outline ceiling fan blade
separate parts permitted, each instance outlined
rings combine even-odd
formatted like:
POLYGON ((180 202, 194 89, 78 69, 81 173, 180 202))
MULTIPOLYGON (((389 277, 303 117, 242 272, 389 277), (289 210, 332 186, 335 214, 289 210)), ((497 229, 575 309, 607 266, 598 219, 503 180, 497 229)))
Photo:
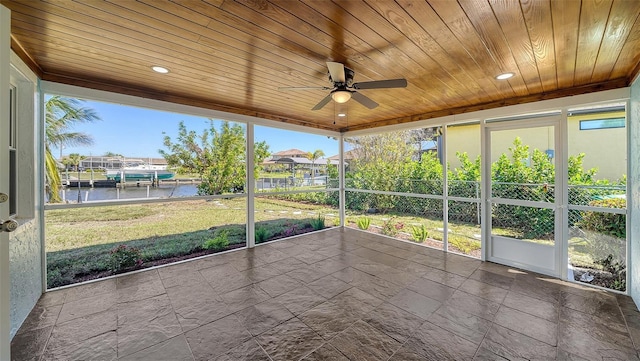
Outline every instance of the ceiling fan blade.
POLYGON ((371 89, 394 88, 403 88, 407 86, 407 82, 406 79, 391 79, 387 80, 384 80, 354 83, 353 86, 354 89, 371 89))
POLYGON ((327 66, 332 79, 334 82, 338 82, 342 83, 346 82, 346 78, 345 74, 344 65, 340 63, 334 62, 326 62, 327 66))
POLYGON ((322 109, 325 105, 329 103, 332 100, 331 93, 324 98, 315 106, 312 109, 313 111, 322 109))
POLYGON ((378 105, 379 104, 369 98, 357 92, 353 92, 352 95, 352 99, 353 99, 366 107, 370 109, 375 109, 378 105))
POLYGON ((285 91, 294 90, 329 90, 334 89, 329 87, 323 86, 308 86, 306 87, 278 87, 278 90, 287 90, 285 91))

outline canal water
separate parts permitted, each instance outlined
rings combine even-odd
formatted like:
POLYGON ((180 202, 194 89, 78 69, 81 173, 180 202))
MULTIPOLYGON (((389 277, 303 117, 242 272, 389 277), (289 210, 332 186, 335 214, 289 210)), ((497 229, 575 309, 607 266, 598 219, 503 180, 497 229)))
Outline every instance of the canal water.
POLYGON ((80 193, 81 202, 87 202, 96 201, 150 198, 168 198, 197 196, 197 184, 162 184, 158 187, 153 187, 145 185, 137 186, 133 185, 123 188, 91 188, 81 187, 79 192, 78 188, 67 188, 61 191, 61 198, 70 203, 77 203, 78 199, 78 193, 80 193))

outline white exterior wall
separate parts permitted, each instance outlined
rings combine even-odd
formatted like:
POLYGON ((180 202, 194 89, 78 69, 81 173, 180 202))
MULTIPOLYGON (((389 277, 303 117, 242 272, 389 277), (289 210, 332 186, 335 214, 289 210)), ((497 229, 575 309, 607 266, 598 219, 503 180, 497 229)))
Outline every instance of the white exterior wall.
POLYGON ((635 80, 631 87, 629 113, 628 111, 629 145, 628 150, 630 169, 628 179, 628 183, 629 197, 627 206, 629 210, 630 218, 628 221, 629 263, 628 267, 629 271, 630 283, 629 292, 635 303, 640 307, 640 77, 635 80))

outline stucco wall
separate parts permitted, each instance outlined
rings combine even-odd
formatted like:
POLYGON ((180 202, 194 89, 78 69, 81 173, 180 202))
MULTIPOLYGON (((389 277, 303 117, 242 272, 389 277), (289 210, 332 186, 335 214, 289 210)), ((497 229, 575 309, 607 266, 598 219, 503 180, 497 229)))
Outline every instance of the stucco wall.
POLYGON ((38 234, 38 230, 37 221, 34 219, 22 225, 14 232, 10 235, 10 267, 11 289, 10 293, 11 315, 11 337, 13 337, 41 295, 42 287, 42 275, 40 255, 41 255, 41 243, 38 234))
POLYGON ((630 265, 630 291, 635 303, 640 307, 640 77, 631 85, 631 95, 628 126, 629 126, 629 143, 630 173, 628 178, 630 193, 628 202, 628 206, 630 213, 630 233, 628 237, 629 241, 630 253, 629 261, 630 265))

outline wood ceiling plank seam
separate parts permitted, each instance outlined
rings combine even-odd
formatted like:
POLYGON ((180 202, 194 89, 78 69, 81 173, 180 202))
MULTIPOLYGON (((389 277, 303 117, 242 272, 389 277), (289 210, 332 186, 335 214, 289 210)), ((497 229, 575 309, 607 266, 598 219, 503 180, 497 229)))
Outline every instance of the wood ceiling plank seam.
POLYGON ((549 0, 534 0, 530 1, 521 1, 521 8, 524 17, 536 62, 543 90, 545 92, 556 90, 558 86, 557 80, 555 52, 553 41, 553 29, 551 15, 551 8, 549 0))
MULTIPOLYGON (((424 96, 428 96, 432 102, 438 106, 447 106, 446 102, 442 101, 443 95, 447 97, 455 96, 459 99, 465 99, 465 94, 458 93, 457 89, 453 88, 449 85, 450 78, 438 64, 429 62, 431 66, 418 64, 411 58, 401 50, 396 47, 391 40, 386 38, 380 34, 380 32, 373 29, 373 25, 369 26, 362 18, 367 15, 366 8, 348 9, 344 7, 359 6, 360 2, 339 1, 339 5, 348 13, 350 18, 348 23, 359 30, 349 30, 353 32, 368 32, 370 36, 376 37, 386 42, 385 46, 380 52, 385 55, 377 61, 381 66, 396 67, 400 69, 399 71, 413 84, 425 91, 424 96), (433 95, 429 90, 433 90, 436 85, 433 95), (412 65, 407 65, 408 61, 412 65), (403 58, 405 62, 401 61, 403 58)), ((385 22, 376 22, 375 27, 382 27, 388 29, 392 32, 398 31, 385 22)), ((374 19, 369 15, 367 23, 371 23, 374 19)), ((368 8, 370 14, 372 9, 368 8)))
POLYGON ((530 94, 526 84, 525 83, 511 49, 495 15, 491 7, 488 2, 481 2, 473 0, 458 0, 460 5, 488 50, 500 67, 499 73, 513 72, 515 76, 507 80, 516 96, 525 96, 530 94))
MULTIPOLYGON (((127 51, 125 48, 122 54, 122 58, 112 58, 111 56, 118 52, 114 49, 105 55, 104 53, 96 54, 96 58, 102 58, 103 61, 108 61, 108 64, 115 64, 126 65, 131 68, 131 62, 123 59, 126 55, 128 60, 135 57, 130 54, 136 54, 132 51, 127 51)), ((60 39, 64 39, 64 36, 57 35, 54 40, 41 39, 40 44, 45 44, 48 46, 57 45, 62 49, 68 51, 86 43, 79 40, 79 38, 68 39, 66 43, 57 44, 60 39)), ((218 81, 223 82, 227 80, 214 74, 211 74, 204 71, 198 72, 193 67, 179 72, 183 74, 187 75, 191 74, 195 79, 205 76, 214 78, 218 78, 218 81)), ((21 22, 16 21, 14 27, 14 33, 19 34, 24 34, 19 30, 20 28, 21 22)), ((93 53, 90 49, 81 48, 78 52, 82 53, 86 56, 93 53)), ((30 36, 36 38, 40 38, 36 32, 30 31, 23 36, 30 36)), ((144 67, 142 71, 151 75, 156 74, 149 71, 147 67, 144 67)), ((48 31, 53 35, 58 34, 58 33, 51 30, 48 31)), ((264 85, 266 86, 271 83, 265 80, 264 85)), ((92 40, 87 40, 87 43, 96 43, 92 40)), ((33 43, 26 39, 25 43, 33 43)), ((147 57, 150 61, 153 57, 147 57)), ((177 74, 175 71, 173 75, 177 74)))
POLYGON ((578 40, 578 46, 576 58, 575 85, 581 85, 588 84, 592 78, 599 50, 603 39, 607 21, 611 10, 612 0, 603 0, 598 2, 592 1, 587 1, 582 3, 580 18, 580 22, 578 40))
POLYGON ((637 50, 640 49, 640 15, 636 20, 615 64, 611 74, 611 77, 615 78, 623 76, 627 77, 631 81, 637 73, 636 69, 640 66, 640 52, 637 50))
MULTIPOLYGON (((393 74, 381 72, 371 68, 362 62, 366 61, 367 64, 377 63, 375 53, 376 51, 367 44, 367 53, 355 53, 361 51, 351 48, 355 41, 356 46, 362 47, 363 41, 350 32, 342 29, 340 36, 337 38, 343 38, 344 42, 341 48, 353 51, 347 51, 337 58, 329 58, 326 60, 335 60, 343 63, 357 72, 354 81, 358 82, 362 81, 373 80, 402 76, 402 74, 395 73, 393 74), (360 55, 354 58, 354 54, 360 54, 360 55), (362 79, 364 74, 365 79, 362 79)), ((309 12, 304 12, 297 8, 296 11, 296 16, 308 23, 317 29, 323 25, 318 23, 318 19, 324 20, 327 23, 333 23, 331 19, 326 18, 323 14, 318 13, 313 10, 313 15, 309 16, 303 16, 309 12)), ((406 88, 413 93, 415 97, 418 97, 431 106, 435 106, 431 100, 423 97, 423 91, 418 91, 418 88, 413 86, 413 82, 409 80, 409 86, 406 88)), ((312 9, 305 4, 306 10, 312 9)), ((336 54, 333 49, 336 46, 332 46, 332 53, 336 54)), ((381 52, 379 56, 385 56, 381 52)), ((325 77, 326 75, 326 67, 325 69, 325 77)))
MULTIPOLYGON (((126 42, 122 41, 121 41, 117 43, 120 45, 124 44, 128 44, 126 42)), ((176 56, 179 56, 179 54, 174 54, 174 58, 176 56)), ((190 58, 184 57, 185 60, 187 60, 190 58)), ((272 79, 267 80, 270 82, 274 80, 272 79)), ((104 33, 101 33, 101 35, 104 35, 104 33)), ((138 49, 141 47, 135 47, 138 49)), ((95 40, 90 40, 93 41, 97 41, 95 40)), ((131 49, 128 50, 131 51, 131 49)), ((133 51, 135 51, 134 49, 133 51)))
POLYGON ((421 114, 415 114, 409 117, 382 120, 378 122, 372 122, 364 126, 351 126, 341 129, 340 132, 361 130, 366 129, 413 122, 423 120, 473 112, 478 111, 491 109, 513 105, 523 104, 546 100, 602 91, 624 87, 627 82, 627 78, 619 78, 596 84, 591 84, 570 88, 560 89, 547 93, 538 93, 523 97, 513 98, 491 103, 479 104, 469 107, 462 107, 438 110, 433 112, 421 114))
POLYGON ((611 12, 605 30, 591 80, 591 82, 602 82, 609 78, 625 44, 630 35, 631 30, 639 15, 634 19, 626 15, 631 14, 640 14, 640 1, 614 1, 612 5, 611 12))
MULTIPOLYGON (((496 95, 485 91, 485 87, 481 84, 458 65, 459 60, 466 61, 466 57, 457 59, 450 57, 448 53, 418 22, 405 8, 394 2, 387 2, 383 3, 374 1, 369 1, 366 3, 375 10, 400 32, 407 35, 407 39, 411 42, 424 53, 424 57, 430 58, 450 76, 454 83, 451 86, 459 89, 466 94, 473 94, 477 97, 487 99, 496 98, 496 95), (388 8, 382 8, 382 4, 388 8)), ((469 102, 473 101, 468 97, 464 97, 469 102)))
POLYGON ((552 22, 554 34, 554 41, 556 57, 556 72, 558 79, 558 88, 568 88, 574 86, 574 76, 576 67, 576 63, 581 3, 573 1, 551 1, 551 8, 552 22))
POLYGON ((463 8, 457 3, 439 1, 435 0, 431 0, 424 8, 428 13, 430 7, 433 13, 447 28, 450 33, 461 45, 467 58, 477 65, 480 70, 476 77, 478 82, 481 82, 491 96, 488 100, 497 100, 516 95, 508 82, 504 83, 496 82, 494 77, 502 71, 500 66, 477 32, 473 24, 469 19, 463 8))
POLYGON ((524 24, 524 20, 519 3, 508 1, 504 2, 496 0, 489 0, 491 6, 501 28, 503 33, 509 42, 511 50, 518 65, 519 70, 530 93, 535 94, 543 91, 542 85, 539 76, 539 72, 535 62, 535 56, 524 24))
POLYGON ((486 99, 496 98, 501 98, 497 91, 493 94, 489 94, 486 89, 491 89, 496 87, 490 81, 485 78, 484 72, 477 62, 470 58, 464 47, 457 38, 451 34, 447 26, 435 12, 427 3, 417 2, 409 0, 402 0, 398 3, 402 8, 424 32, 425 35, 435 43, 436 48, 428 52, 435 54, 431 57, 445 68, 450 68, 449 73, 453 74, 458 83, 462 83, 462 87, 466 88, 470 94, 486 99), (465 70, 465 66, 470 66, 471 70, 465 70), (458 73, 453 68, 461 69, 458 73), (451 44, 453 38, 454 44, 451 44))
POLYGON ((174 1, 169 1, 159 2, 156 0, 137 0, 146 5, 157 9, 158 10, 171 14, 189 22, 193 22, 202 27, 206 27, 211 20, 211 18, 202 14, 196 12, 190 11, 184 11, 187 9, 174 1), (163 5, 160 7, 157 5, 159 4, 163 5))

